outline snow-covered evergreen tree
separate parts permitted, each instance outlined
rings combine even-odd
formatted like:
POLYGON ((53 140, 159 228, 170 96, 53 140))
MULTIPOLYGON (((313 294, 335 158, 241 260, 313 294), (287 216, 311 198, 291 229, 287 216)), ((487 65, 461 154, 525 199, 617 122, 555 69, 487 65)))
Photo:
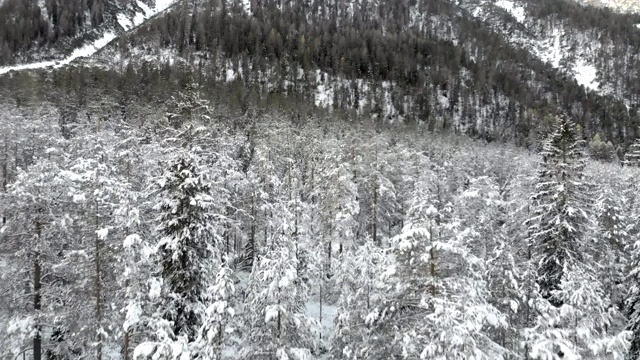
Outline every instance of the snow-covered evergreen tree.
MULTIPOLYGON (((67 252, 73 250, 69 225, 69 218, 64 209, 74 200, 68 196, 66 184, 69 180, 55 161, 41 160, 30 167, 29 171, 20 171, 5 198, 7 206, 4 212, 10 219, 2 229, 5 240, 0 246, 0 251, 8 256, 4 257, 6 263, 3 276, 3 291, 0 295, 9 299, 11 319, 6 327, 12 341, 9 349, 12 353, 11 358, 26 352, 34 359, 41 360, 47 349, 50 353, 71 356, 74 351, 82 352, 81 347, 68 341, 63 335, 73 327, 70 322, 72 315, 67 311, 70 305, 75 305, 74 300, 66 297, 69 273, 57 268, 65 260, 67 252), (60 336, 52 337, 57 331, 60 336)), ((75 317, 73 330, 79 330, 82 325, 75 317)))
POLYGON ((370 337, 377 335, 367 323, 367 318, 377 307, 381 306, 384 298, 384 292, 387 288, 381 278, 384 272, 390 264, 388 254, 370 240, 355 249, 349 249, 338 257, 335 280, 336 288, 340 292, 338 315, 336 321, 336 328, 331 348, 331 356, 335 359, 358 359, 375 350, 370 348, 371 344, 370 337))
POLYGON ((395 263, 385 274, 388 292, 383 304, 369 313, 365 323, 372 327, 374 332, 366 354, 360 354, 361 358, 381 359, 394 357, 440 359, 501 359, 505 353, 504 349, 488 337, 489 328, 505 326, 504 316, 488 302, 489 294, 484 275, 484 262, 470 251, 468 245, 477 234, 470 230, 461 228, 459 221, 452 219, 452 206, 449 202, 436 206, 432 203, 447 197, 431 193, 428 185, 438 178, 443 178, 443 174, 434 172, 424 172, 416 182, 416 192, 402 233, 394 238, 395 263))
POLYGON ((537 265, 536 291, 532 293, 528 301, 538 311, 537 321, 524 331, 528 355, 537 359, 579 358, 594 355, 599 358, 618 357, 625 351, 625 334, 619 333, 612 323, 616 313, 596 276, 593 258, 594 245, 603 240, 589 237, 593 219, 588 180, 584 173, 585 158, 582 141, 578 139, 574 126, 569 120, 560 117, 556 129, 543 148, 536 193, 532 198, 534 206, 533 216, 528 222, 530 236, 528 240, 534 253, 531 261, 537 265))
POLYGON ((532 198, 535 205, 534 216, 528 221, 531 241, 534 245, 539 256, 536 261, 539 265, 537 279, 542 296, 558 308, 563 302, 553 296, 559 288, 566 266, 582 262, 587 241, 585 237, 590 223, 591 209, 589 201, 590 190, 583 173, 585 162, 583 143, 578 138, 572 123, 564 117, 560 117, 555 131, 544 145, 536 189, 537 193, 532 198))
POLYGON ((222 352, 223 348, 227 343, 227 335, 233 332, 232 319, 235 314, 235 310, 233 306, 233 298, 235 291, 235 287, 231 276, 233 272, 226 266, 222 266, 219 271, 215 276, 214 284, 206 290, 211 299, 210 304, 206 309, 202 327, 200 332, 197 346, 203 360, 217 360, 222 359, 222 352))
POLYGON ((220 239, 214 227, 216 216, 209 211, 213 200, 209 194, 209 186, 199 172, 194 161, 183 156, 176 159, 158 182, 159 200, 155 208, 159 212, 155 260, 158 266, 156 277, 150 279, 149 299, 153 304, 153 313, 149 315, 146 324, 150 338, 136 349, 136 354, 185 359, 197 356, 195 342, 203 322, 207 305, 206 283, 208 262, 217 260, 215 254, 220 239))

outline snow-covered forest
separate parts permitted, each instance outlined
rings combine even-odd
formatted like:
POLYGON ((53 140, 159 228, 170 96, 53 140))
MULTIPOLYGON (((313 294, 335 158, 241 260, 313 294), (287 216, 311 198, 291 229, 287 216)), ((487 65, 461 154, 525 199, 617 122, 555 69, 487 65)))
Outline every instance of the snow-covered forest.
POLYGON ((0 118, 0 217, 0 358, 5 359, 417 359, 637 359, 640 352, 640 309, 638 229, 640 142, 630 148, 622 165, 590 161, 578 127, 562 116, 555 117, 552 134, 535 151, 402 127, 341 120, 338 114, 302 116, 273 111, 253 116, 232 114, 211 104, 193 87, 175 94, 165 112, 155 109, 126 121, 82 115, 67 123, 57 109, 47 105, 24 107, 4 103, 0 118))

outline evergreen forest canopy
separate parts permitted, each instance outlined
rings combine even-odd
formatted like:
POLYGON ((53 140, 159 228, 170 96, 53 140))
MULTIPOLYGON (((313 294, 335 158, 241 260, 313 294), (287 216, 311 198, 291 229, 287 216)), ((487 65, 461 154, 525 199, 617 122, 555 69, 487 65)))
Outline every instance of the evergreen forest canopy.
POLYGON ((623 165, 590 160, 573 123, 562 115, 553 120, 553 131, 537 154, 515 147, 407 127, 383 126, 362 118, 345 122, 339 113, 295 115, 288 111, 239 112, 228 105, 211 103, 197 84, 176 92, 163 107, 135 104, 135 116, 99 114, 104 107, 89 101, 72 116, 56 104, 3 101, 2 118, 2 230, 0 234, 0 271, 2 275, 0 338, 3 359, 26 354, 36 359, 315 359, 387 359, 392 358, 465 359, 597 359, 636 358, 640 352, 637 229, 640 210, 637 187, 640 143, 631 147, 623 165))

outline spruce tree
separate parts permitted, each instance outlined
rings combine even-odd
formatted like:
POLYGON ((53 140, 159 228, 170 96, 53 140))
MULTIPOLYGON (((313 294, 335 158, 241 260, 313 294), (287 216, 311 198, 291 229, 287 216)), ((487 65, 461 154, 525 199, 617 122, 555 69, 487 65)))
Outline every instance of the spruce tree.
POLYGON ((210 211, 213 201, 209 194, 210 188, 198 171, 193 160, 180 157, 170 167, 168 171, 158 183, 160 200, 154 209, 159 212, 157 233, 158 239, 155 250, 156 262, 159 266, 157 277, 149 280, 149 300, 156 305, 157 311, 152 314, 147 322, 154 340, 141 344, 135 353, 142 355, 167 356, 171 354, 181 353, 183 357, 195 356, 196 341, 203 322, 207 301, 205 290, 210 261, 216 261, 215 251, 216 233, 213 227, 216 218, 210 211))
POLYGON ((536 281, 537 287, 527 300, 537 312, 535 323, 524 329, 527 355, 535 359, 581 358, 588 355, 596 355, 600 359, 620 357, 627 345, 623 333, 618 333, 614 319, 618 316, 595 273, 594 250, 601 239, 591 237, 593 218, 589 202, 591 190, 584 172, 585 160, 583 141, 579 140, 573 124, 565 118, 559 118, 555 131, 544 145, 536 189, 537 193, 532 197, 534 209, 532 218, 527 221, 529 233, 528 241, 532 252, 531 261, 537 267, 536 281))
POLYGON ((638 285, 640 282, 640 244, 636 243, 633 253, 634 267, 629 276, 631 286, 628 297, 625 304, 626 306, 626 314, 629 320, 627 328, 631 333, 631 344, 628 355, 631 360, 640 359, 640 286, 638 285))
POLYGON ((589 221, 589 207, 588 203, 589 189, 584 180, 585 159, 583 142, 578 139, 573 123, 561 116, 558 121, 556 130, 544 145, 536 187, 537 192, 532 198, 535 205, 534 216, 528 222, 530 234, 530 241, 534 244, 539 254, 537 281, 542 296, 556 307, 562 306, 562 300, 553 294, 559 289, 566 266, 573 262, 580 262, 582 254, 580 250, 589 221))

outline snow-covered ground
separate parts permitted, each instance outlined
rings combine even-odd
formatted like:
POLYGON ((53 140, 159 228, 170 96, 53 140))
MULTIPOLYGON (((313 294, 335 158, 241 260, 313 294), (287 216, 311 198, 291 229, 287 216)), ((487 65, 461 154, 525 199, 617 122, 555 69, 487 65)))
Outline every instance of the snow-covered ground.
POLYGON ((597 80, 597 69, 592 65, 588 65, 584 60, 580 59, 576 63, 574 70, 576 79, 579 84, 584 86, 589 89, 594 90, 598 90, 599 86, 599 82, 597 80))
MULTIPOLYGON (((112 41, 117 38, 117 34, 113 32, 107 32, 100 38, 75 50, 67 58, 60 60, 48 61, 16 65, 4 67, 0 67, 0 75, 13 71, 19 71, 32 69, 57 68, 68 65, 76 59, 89 57, 93 55, 112 41)), ((155 0, 155 8, 151 8, 139 1, 136 2, 142 11, 135 14, 131 20, 122 14, 118 15, 118 22, 126 32, 141 24, 158 14, 167 9, 177 1, 175 0, 155 0)))
MULTIPOLYGON (((336 306, 325 304, 322 305, 322 310, 321 332, 323 340, 327 340, 332 338, 335 330, 335 326, 334 321, 336 317, 338 309, 336 306)), ((306 304, 306 315, 311 318, 320 321, 320 304, 316 299, 315 301, 311 301, 306 304)))
POLYGON ((495 5, 502 8, 511 14, 518 22, 522 23, 526 20, 525 12, 524 8, 515 4, 511 1, 507 0, 500 0, 495 3, 495 5))

